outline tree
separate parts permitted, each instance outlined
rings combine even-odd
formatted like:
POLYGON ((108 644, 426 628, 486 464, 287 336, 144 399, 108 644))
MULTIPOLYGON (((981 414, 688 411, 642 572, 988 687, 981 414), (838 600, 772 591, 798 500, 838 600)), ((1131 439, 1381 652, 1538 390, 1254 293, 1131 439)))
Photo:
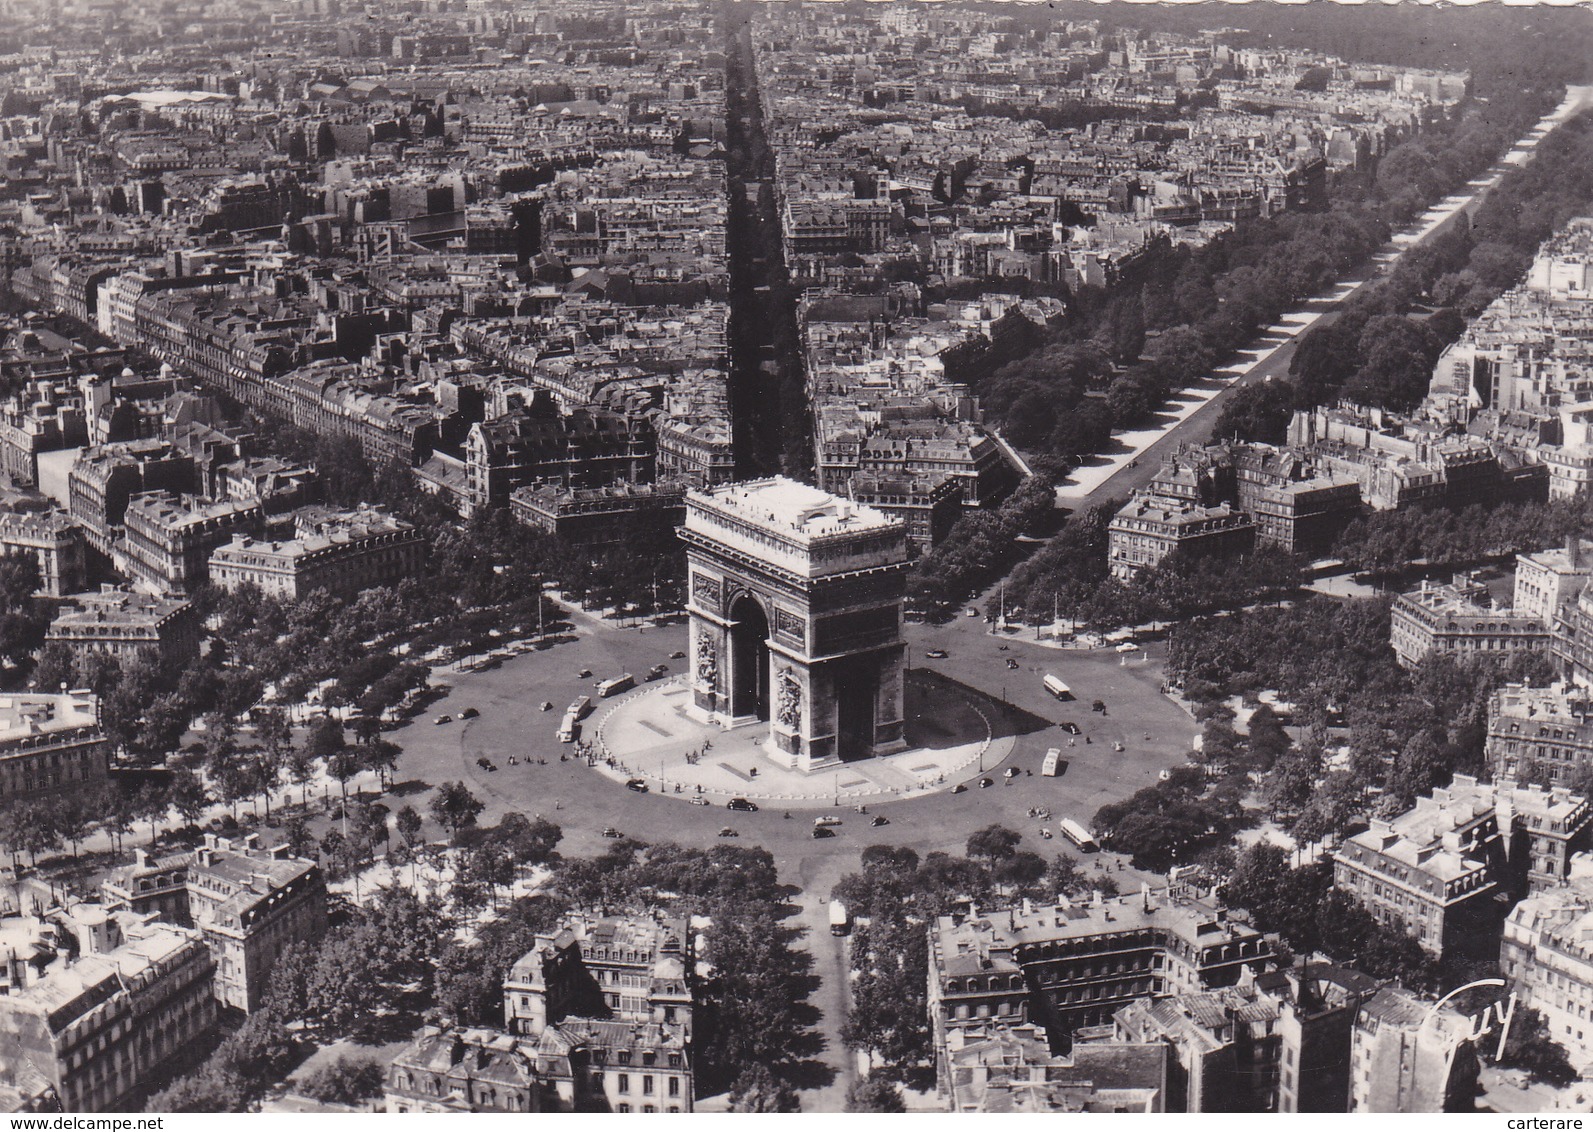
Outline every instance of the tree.
POLYGON ((422 844, 423 830, 423 818, 412 806, 406 804, 397 813, 394 824, 404 846, 412 849, 422 844))
POLYGON ((470 791, 462 781, 451 781, 443 784, 437 788, 428 805, 434 820, 449 830, 452 839, 457 840, 459 833, 462 829, 475 824, 477 818, 485 807, 470 791))
POLYGON ((890 1113, 902 1113, 906 1111, 902 1093, 896 1085, 883 1077, 871 1073, 868 1077, 860 1078, 847 1091, 845 1106, 847 1112, 890 1113))
POLYGON ((326 764, 328 773, 339 782, 346 825, 347 801, 346 783, 359 772, 361 767, 357 748, 339 747, 329 755, 326 764))
POLYGON ((1576 1080, 1579 1075, 1571 1064, 1564 1048, 1553 1037, 1547 1023, 1535 1009, 1518 1006, 1518 1015, 1514 1021, 1507 1039, 1502 1064, 1527 1070, 1533 1079, 1546 1082, 1557 1087, 1562 1087, 1576 1080))
POLYGON ((764 1065, 753 1065, 742 1071, 735 1081, 730 1094, 730 1111, 740 1113, 790 1113, 800 1111, 800 1101, 793 1088, 764 1065))
POLYGON ((284 751, 280 748, 262 745, 246 751, 248 775, 254 794, 264 799, 266 818, 270 818, 270 796, 280 783, 284 768, 284 751))
POLYGON ((1022 840, 1022 835, 1013 830, 998 824, 994 824, 973 834, 967 839, 966 850, 968 856, 993 861, 1001 860, 1013 856, 1022 840))
POLYGON ((48 643, 37 655, 31 682, 35 688, 52 693, 71 682, 74 674, 74 653, 65 644, 57 641, 48 643))
POLYGON ((498 842, 486 841, 471 848, 468 852, 461 870, 469 880, 485 887, 490 896, 493 907, 497 908, 498 888, 512 886, 517 871, 514 857, 508 848, 498 842))
POLYGON ((289 748, 286 766, 287 772, 293 783, 301 786, 301 805, 307 806, 307 785, 315 777, 315 756, 305 747, 289 748))
POLYGON ((178 770, 172 776, 170 782, 170 794, 172 804, 187 823, 192 824, 200 818, 212 801, 198 776, 189 770, 178 770))
POLYGON ((341 1054, 333 1063, 324 1066, 304 1079, 297 1090, 313 1099, 325 1102, 354 1105, 381 1095, 385 1084, 386 1066, 375 1058, 351 1058, 341 1054))
POLYGON ((389 784, 389 777, 396 768, 401 751, 398 745, 378 737, 373 737, 356 748, 361 769, 377 772, 382 790, 386 790, 389 784))
POLYGON ((501 820, 495 832, 495 839, 504 844, 513 855, 515 861, 528 864, 543 864, 551 859, 558 844, 562 839, 562 829, 539 814, 534 819, 527 819, 522 813, 510 812, 501 820))
POLYGON ((74 861, 77 857, 79 844, 86 838, 95 825, 110 809, 110 800, 105 788, 93 790, 74 791, 50 798, 46 813, 55 833, 72 847, 74 861))

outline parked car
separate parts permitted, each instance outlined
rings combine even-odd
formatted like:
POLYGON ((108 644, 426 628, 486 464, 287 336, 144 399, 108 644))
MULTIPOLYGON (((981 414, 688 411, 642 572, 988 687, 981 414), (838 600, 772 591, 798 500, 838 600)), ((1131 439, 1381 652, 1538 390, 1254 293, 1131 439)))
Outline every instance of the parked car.
POLYGON ((448 714, 443 714, 436 717, 433 721, 434 725, 440 725, 452 722, 453 717, 448 714))
POLYGON ((602 831, 602 836, 606 838, 620 838, 624 835, 612 827, 605 827, 602 831))
POLYGON ((649 791, 649 786, 645 781, 639 778, 632 778, 626 782, 626 787, 631 790, 640 793, 645 793, 649 791))
POLYGON ((744 798, 732 798, 727 804, 727 808, 733 811, 748 812, 758 812, 758 806, 744 798))

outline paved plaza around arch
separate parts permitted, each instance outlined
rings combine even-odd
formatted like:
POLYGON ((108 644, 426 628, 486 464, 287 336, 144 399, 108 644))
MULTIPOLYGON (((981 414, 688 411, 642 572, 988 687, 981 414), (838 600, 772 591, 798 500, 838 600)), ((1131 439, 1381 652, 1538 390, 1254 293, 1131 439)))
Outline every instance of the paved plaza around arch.
POLYGON ((688 709, 691 689, 682 679, 646 686, 609 705, 605 704, 588 720, 587 732, 594 769, 621 781, 637 778, 665 797, 703 797, 717 806, 735 796, 795 808, 833 807, 905 799, 940 790, 1007 759, 1015 739, 1002 731, 1000 707, 979 693, 922 670, 907 680, 908 749, 893 755, 863 759, 809 773, 784 767, 764 753, 770 725, 761 723, 728 730, 692 717, 688 709))

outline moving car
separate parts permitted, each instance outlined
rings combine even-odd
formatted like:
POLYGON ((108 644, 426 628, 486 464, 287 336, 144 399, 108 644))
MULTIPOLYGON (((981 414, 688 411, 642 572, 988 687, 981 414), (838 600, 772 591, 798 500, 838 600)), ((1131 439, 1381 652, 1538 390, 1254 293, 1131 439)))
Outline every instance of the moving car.
POLYGON ((946 659, 949 653, 943 649, 931 649, 926 651, 925 656, 930 659, 946 659))
POLYGON ((821 827, 815 826, 812 831, 812 838, 817 839, 830 838, 835 836, 835 831, 827 827, 821 827))
POLYGON ((552 710, 553 706, 551 701, 542 701, 538 709, 544 712, 552 710))
POLYGON ((1012 658, 1007 658, 1005 661, 1006 668, 1010 670, 1017 670, 1020 666, 1017 660, 1012 658))
POLYGON ((815 828, 840 826, 843 820, 832 815, 825 815, 814 819, 815 828))
POLYGON ((472 707, 467 707, 460 711, 459 718, 463 720, 473 719, 480 716, 479 710, 472 707))
POLYGON ((986 788, 993 785, 993 779, 987 777, 983 777, 979 779, 978 785, 982 788, 986 788))
POLYGON ((497 769, 494 763, 488 757, 482 756, 476 760, 476 764, 484 770, 493 771, 497 769))
POLYGON ((955 785, 951 788, 950 793, 955 794, 959 794, 966 791, 967 788, 965 784, 960 783, 955 785))
POLYGON ((889 824, 889 819, 882 815, 874 817, 871 821, 870 826, 876 828, 881 827, 889 824))
POLYGON ((744 798, 732 798, 727 804, 727 808, 734 811, 747 812, 758 812, 758 806, 744 798))
POLYGON ((1064 731, 1074 736, 1081 734, 1081 729, 1074 721, 1063 721, 1060 725, 1064 731))
POLYGON ((685 659, 687 655, 684 651, 678 650, 669 654, 670 659, 685 659))
POLYGON ((668 665, 664 664, 658 664, 649 669, 647 676, 647 680, 655 680, 668 672, 668 665))
POLYGON ((711 805, 707 799, 700 796, 695 796, 689 799, 690 804, 697 806, 706 806, 711 805))
POLYGON ((1092 711, 1103 714, 1105 714, 1107 709, 1104 701, 1097 699, 1092 702, 1092 711))
POLYGON ((718 836, 722 838, 731 838, 739 836, 738 832, 732 827, 724 827, 718 832, 718 836))
POLYGON ((619 838, 623 836, 619 831, 612 827, 605 827, 602 831, 601 835, 606 838, 619 838))
POLYGON ((592 676, 591 670, 583 668, 577 671, 575 675, 576 679, 586 679, 592 676))
POLYGON ((440 725, 452 722, 453 717, 448 714, 443 714, 436 717, 433 721, 434 725, 440 725))
POLYGON ((644 780, 637 778, 632 778, 626 782, 626 787, 631 790, 640 793, 645 793, 649 791, 649 786, 644 780))

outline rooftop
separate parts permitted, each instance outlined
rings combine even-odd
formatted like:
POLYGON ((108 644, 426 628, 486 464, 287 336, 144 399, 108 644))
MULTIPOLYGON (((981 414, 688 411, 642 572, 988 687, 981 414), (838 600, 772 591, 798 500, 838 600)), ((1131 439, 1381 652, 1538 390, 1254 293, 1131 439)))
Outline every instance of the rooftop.
POLYGON ((97 728, 98 718, 97 707, 94 697, 87 693, 71 693, 56 695, 28 693, 0 696, 0 743, 18 738, 72 728, 97 728))
POLYGON ((897 520, 878 510, 777 475, 768 479, 726 485, 689 494, 688 501, 698 506, 707 505, 786 536, 795 536, 804 541, 830 536, 882 529, 900 525, 897 520))

